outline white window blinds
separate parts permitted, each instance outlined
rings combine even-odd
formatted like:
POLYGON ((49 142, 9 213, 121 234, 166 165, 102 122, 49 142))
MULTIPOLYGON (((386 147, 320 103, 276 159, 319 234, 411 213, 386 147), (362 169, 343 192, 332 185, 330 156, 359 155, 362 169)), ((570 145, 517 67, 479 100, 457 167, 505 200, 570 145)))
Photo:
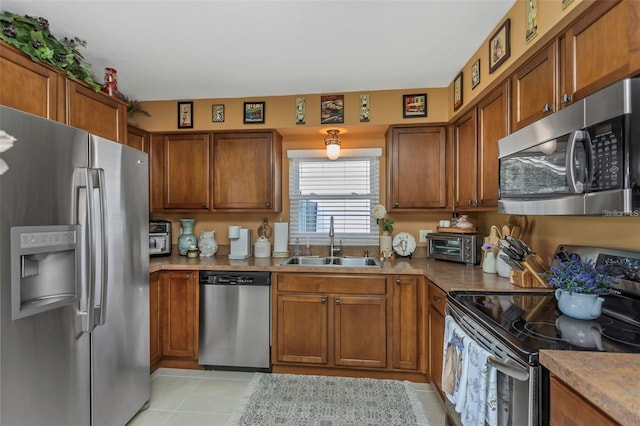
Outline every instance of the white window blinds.
POLYGON ((379 150, 365 150, 366 156, 351 156, 342 154, 338 160, 330 160, 325 157, 313 156, 304 157, 306 151, 296 151, 290 156, 290 175, 289 189, 290 209, 290 242, 295 243, 296 237, 303 246, 308 240, 311 245, 328 245, 330 217, 334 216, 334 240, 337 245, 341 240, 343 245, 378 245, 378 228, 371 212, 373 206, 379 203, 379 150))

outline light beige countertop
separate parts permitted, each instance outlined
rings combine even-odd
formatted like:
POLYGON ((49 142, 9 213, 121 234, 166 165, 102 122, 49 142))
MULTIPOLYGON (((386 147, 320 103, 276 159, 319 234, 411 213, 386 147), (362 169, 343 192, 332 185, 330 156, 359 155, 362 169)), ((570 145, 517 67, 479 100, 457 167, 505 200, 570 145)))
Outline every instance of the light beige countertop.
POLYGON ((640 354, 613 353, 541 350, 539 359, 542 365, 599 409, 623 425, 640 425, 640 405, 637 400, 640 395, 640 354))
MULTIPOLYGON (((175 249, 171 256, 150 258, 149 272, 177 270, 202 270, 243 271, 300 272, 327 273, 339 274, 344 273, 369 274, 414 274, 424 275, 446 292, 454 290, 489 291, 529 291, 533 289, 511 285, 508 279, 496 275, 484 273, 479 266, 470 266, 451 262, 427 259, 426 257, 403 258, 384 261, 382 267, 296 266, 280 266, 287 258, 258 258, 252 257, 245 260, 229 260, 226 255, 190 259, 179 255, 175 249)), ((552 289, 538 289, 546 292, 552 289)))

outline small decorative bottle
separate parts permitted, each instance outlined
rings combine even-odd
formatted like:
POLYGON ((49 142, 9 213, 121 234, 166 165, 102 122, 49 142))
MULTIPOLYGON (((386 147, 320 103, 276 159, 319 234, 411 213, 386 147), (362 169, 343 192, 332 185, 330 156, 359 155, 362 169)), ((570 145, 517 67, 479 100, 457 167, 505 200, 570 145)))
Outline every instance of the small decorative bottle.
POLYGON ((181 234, 178 239, 178 249, 180 255, 185 256, 189 248, 193 245, 197 245, 197 237, 193 234, 195 219, 180 219, 181 225, 181 234))

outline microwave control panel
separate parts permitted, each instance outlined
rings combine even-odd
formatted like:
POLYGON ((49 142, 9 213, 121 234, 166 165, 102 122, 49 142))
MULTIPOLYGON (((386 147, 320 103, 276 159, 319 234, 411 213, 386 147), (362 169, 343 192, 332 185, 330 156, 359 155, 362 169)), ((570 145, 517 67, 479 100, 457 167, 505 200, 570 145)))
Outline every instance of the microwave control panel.
POLYGON ((623 142, 622 140, 623 136, 620 131, 620 126, 616 126, 615 123, 609 122, 591 128, 591 137, 593 160, 593 181, 590 190, 602 190, 622 188, 622 180, 623 172, 622 168, 623 142))

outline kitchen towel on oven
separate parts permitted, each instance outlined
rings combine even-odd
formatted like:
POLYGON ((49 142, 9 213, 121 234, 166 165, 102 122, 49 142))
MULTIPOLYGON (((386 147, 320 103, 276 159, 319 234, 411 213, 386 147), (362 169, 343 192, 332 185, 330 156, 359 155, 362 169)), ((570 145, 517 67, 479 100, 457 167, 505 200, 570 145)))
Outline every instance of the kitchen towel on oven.
POLYGON ((466 395, 468 359, 468 347, 471 340, 465 332, 457 325, 452 316, 446 315, 445 323, 442 382, 442 388, 450 402, 455 405, 455 410, 460 413, 464 406, 466 395))
POLYGON ((497 395, 495 394, 496 386, 490 384, 492 376, 494 382, 496 378, 496 373, 495 369, 488 361, 490 353, 478 345, 474 340, 468 343, 468 359, 466 396, 461 415, 462 424, 466 426, 481 426, 486 424, 491 426, 497 424, 496 409, 496 405, 497 395))

